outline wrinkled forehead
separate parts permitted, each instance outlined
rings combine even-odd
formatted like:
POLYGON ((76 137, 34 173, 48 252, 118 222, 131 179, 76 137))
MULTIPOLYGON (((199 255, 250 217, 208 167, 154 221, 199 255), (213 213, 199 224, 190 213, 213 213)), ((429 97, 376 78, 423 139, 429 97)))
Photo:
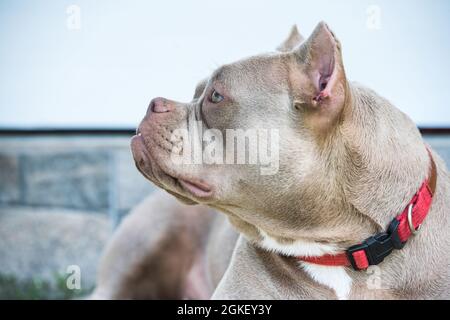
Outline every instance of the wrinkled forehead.
POLYGON ((284 88, 288 77, 286 58, 286 54, 275 53, 246 58, 230 64, 225 65, 217 69, 211 76, 209 83, 219 90, 224 90, 231 94, 249 90, 279 91, 284 88))

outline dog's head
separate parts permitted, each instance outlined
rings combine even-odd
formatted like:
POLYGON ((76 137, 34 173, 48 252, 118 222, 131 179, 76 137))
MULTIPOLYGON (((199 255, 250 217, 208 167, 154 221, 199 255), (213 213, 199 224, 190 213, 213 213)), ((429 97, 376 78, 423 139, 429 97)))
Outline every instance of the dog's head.
POLYGON ((318 163, 323 148, 330 143, 345 109, 348 86, 344 71, 339 42, 325 23, 320 23, 309 38, 304 41, 295 27, 287 40, 278 48, 278 52, 256 56, 225 65, 215 70, 211 76, 197 86, 193 100, 188 103, 177 102, 164 98, 156 98, 152 100, 132 142, 132 150, 138 169, 152 182, 188 204, 203 203, 227 213, 234 224, 251 237, 258 228, 286 238, 300 226, 310 229, 324 223, 323 218, 313 216, 311 199, 321 197, 316 184, 331 183, 318 181, 318 176, 326 176, 329 163, 318 163))

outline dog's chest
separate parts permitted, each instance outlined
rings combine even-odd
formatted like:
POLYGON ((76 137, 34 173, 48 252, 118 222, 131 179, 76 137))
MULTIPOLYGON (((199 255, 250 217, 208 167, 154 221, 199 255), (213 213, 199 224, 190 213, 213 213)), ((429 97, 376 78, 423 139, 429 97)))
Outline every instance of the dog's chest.
MULTIPOLYGON (((335 267, 321 266, 304 262, 299 262, 299 267, 303 269, 314 281, 333 290, 338 298, 343 300, 348 299, 352 285, 352 279, 347 273, 344 267, 335 267)), ((288 244, 283 244, 268 235, 264 231, 259 230, 263 240, 258 244, 261 248, 289 256, 319 256, 327 254, 333 254, 337 252, 337 250, 334 246, 310 242, 298 241, 288 244)))

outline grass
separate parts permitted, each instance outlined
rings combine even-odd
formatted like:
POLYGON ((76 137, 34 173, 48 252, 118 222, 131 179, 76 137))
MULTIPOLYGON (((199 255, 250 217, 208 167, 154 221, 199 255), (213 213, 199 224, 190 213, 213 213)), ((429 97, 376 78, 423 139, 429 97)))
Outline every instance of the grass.
POLYGON ((25 281, 19 280, 13 276, 0 274, 0 300, 10 300, 14 299, 21 300, 52 300, 54 299, 59 300, 74 299, 83 297, 90 293, 93 288, 88 289, 72 290, 67 288, 66 283, 67 275, 55 274, 54 277, 54 281, 45 281, 37 278, 25 281))

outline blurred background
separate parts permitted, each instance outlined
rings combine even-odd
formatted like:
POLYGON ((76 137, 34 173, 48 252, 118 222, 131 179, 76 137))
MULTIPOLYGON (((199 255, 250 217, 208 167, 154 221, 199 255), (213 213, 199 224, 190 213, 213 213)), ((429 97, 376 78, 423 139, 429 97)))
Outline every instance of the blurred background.
POLYGON ((283 1, 239 0, 148 1, 100 0, 96 1, 0 0, 0 299, 19 298, 73 298, 87 295, 95 284, 95 273, 99 257, 114 229, 131 208, 155 189, 135 170, 129 148, 129 139, 152 97, 162 96, 181 101, 190 101, 197 82, 207 76, 218 66, 250 55, 272 51, 286 37, 291 26, 297 24, 301 33, 307 37, 320 20, 326 21, 342 42, 346 71, 349 78, 371 87, 390 100, 416 122, 428 142, 450 163, 450 91, 447 86, 450 63, 449 26, 450 2, 443 0, 424 1, 336 0, 283 1), (68 287, 68 279, 81 272, 81 287, 68 287))

